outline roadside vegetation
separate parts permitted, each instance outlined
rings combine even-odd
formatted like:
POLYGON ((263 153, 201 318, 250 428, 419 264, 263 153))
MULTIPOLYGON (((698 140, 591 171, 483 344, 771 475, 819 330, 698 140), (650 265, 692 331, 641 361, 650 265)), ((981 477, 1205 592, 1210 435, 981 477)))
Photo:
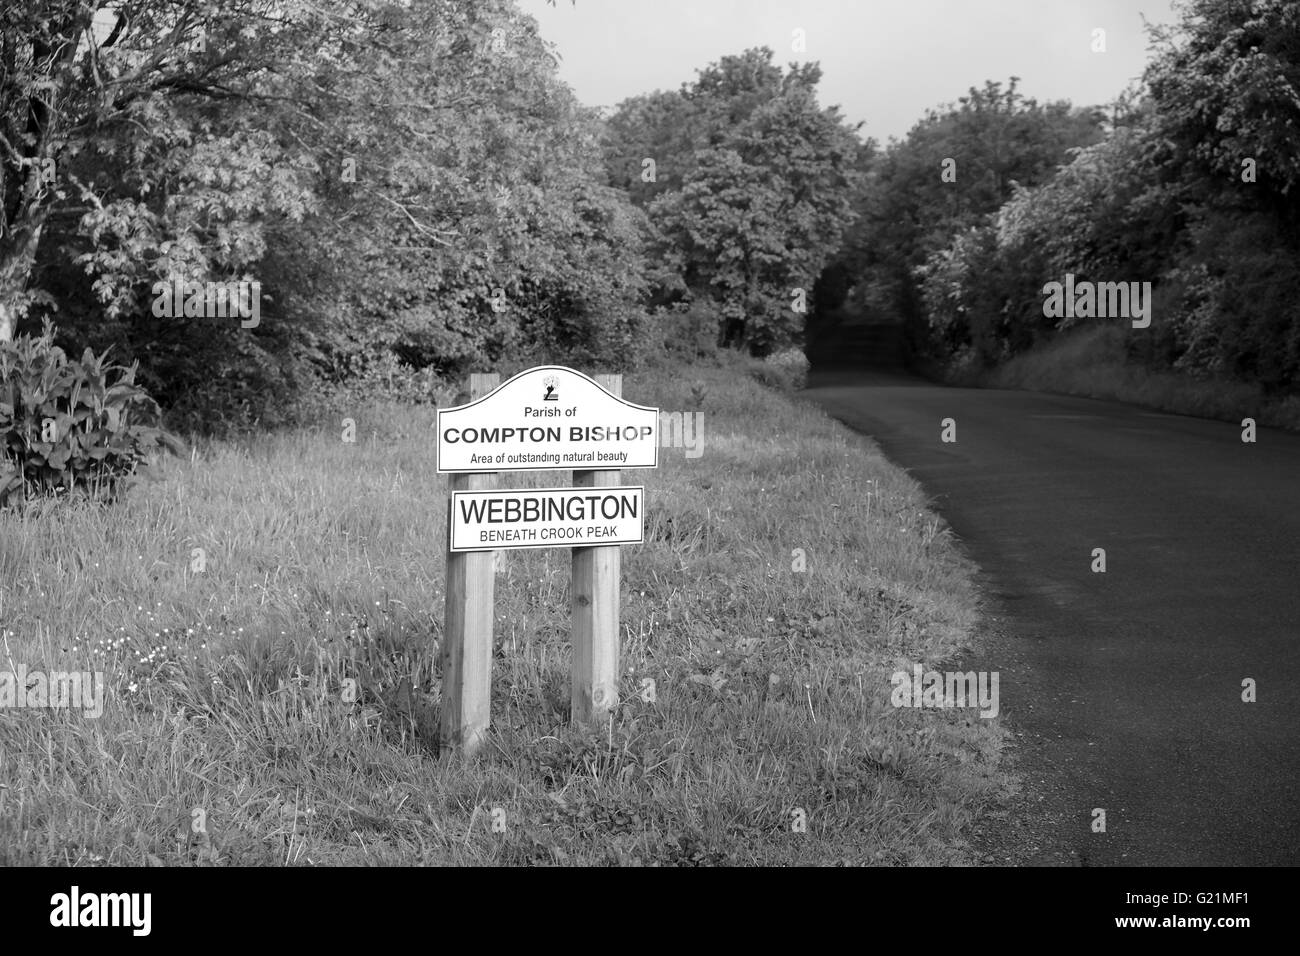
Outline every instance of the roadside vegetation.
POLYGON ((1300 100, 1300 6, 1288 0, 1184 0, 1178 24, 1148 29, 1152 52, 1142 79, 1103 107, 1039 102, 1022 94, 1017 79, 972 88, 956 102, 930 111, 905 137, 873 155, 854 201, 856 220, 819 285, 818 307, 903 324, 911 364, 952 380, 1040 385, 1054 380, 1061 390, 1131 399, 1178 411, 1294 422, 1300 375, 1300 100), (1151 291, 1146 328, 1119 317, 1089 317, 1084 309, 1045 315, 1046 285, 1069 276, 1079 283, 1140 283, 1151 291), (1081 348, 1089 361, 1068 365, 1081 348))
POLYGON ((470 763, 437 755, 446 483, 434 474, 433 406, 383 400, 321 412, 318 426, 196 444, 189 458, 164 460, 113 509, 76 496, 0 513, 0 669, 104 671, 104 715, 49 709, 0 709, 0 864, 256 864, 413 863, 696 865, 733 864, 934 864, 970 862, 968 841, 976 815, 1006 787, 998 767, 1004 732, 973 709, 893 709, 889 674, 955 657, 968 643, 977 616, 968 566, 915 483, 864 439, 749 377, 743 359, 630 374, 623 394, 645 403, 704 414, 703 457, 665 448, 659 470, 623 474, 648 488, 647 544, 623 549, 622 702, 609 724, 587 732, 568 726, 568 551, 509 552, 499 568, 491 743, 470 763), (343 414, 357 421, 355 444, 340 439, 343 414), (345 680, 357 681, 356 700, 345 700, 345 680))
POLYGON ((201 3, 35 0, 0 24, 0 304, 0 670, 104 672, 103 716, 55 708, 0 708, 0 863, 968 863, 973 820, 1011 787, 999 769, 1002 729, 968 709, 895 709, 889 702, 893 672, 961 658, 977 619, 970 569, 917 486, 867 442, 786 395, 806 379, 805 334, 830 314, 902 321, 912 361, 972 381, 1120 397, 1193 413, 1294 424, 1300 341, 1297 235, 1300 7, 1285 0, 1189 0, 1181 26, 1154 34, 1157 48, 1142 85, 1103 108, 1033 101, 1010 82, 985 82, 883 148, 818 99, 819 64, 778 65, 767 47, 725 55, 679 87, 628 99, 607 116, 583 105, 557 77, 557 53, 511 0, 298 0, 201 3), (670 452, 650 475, 648 542, 624 551, 623 702, 608 725, 585 733, 568 727, 567 552, 510 552, 500 561, 492 744, 469 765, 436 753, 446 493, 434 469, 433 410, 457 402, 467 373, 553 363, 625 373, 625 396, 704 417, 704 456, 670 452), (1147 330, 1045 318, 1042 287, 1069 274, 1088 281, 1152 282, 1155 317, 1147 330), (250 311, 234 317, 188 289, 229 289, 250 311))
POLYGON ((787 396, 808 374, 799 342, 818 276, 843 239, 873 146, 817 98, 818 64, 780 67, 766 47, 722 57, 679 90, 631 99, 605 120, 556 78, 556 53, 511 0, 290 0, 274 5, 37 1, 3 21, 0 154, 5 202, 0 241, 0 668, 0 703, 59 672, 102 673, 105 709, 0 706, 0 862, 46 864, 596 863, 964 863, 973 819, 999 789, 1000 726, 966 709, 894 709, 891 674, 960 654, 976 619, 969 570, 915 484, 863 440, 787 396), (492 741, 472 762, 437 752, 447 484, 435 474, 434 409, 460 400, 466 373, 551 363, 624 372, 626 396, 703 417, 703 456, 667 451, 659 471, 624 476, 649 486, 648 540, 623 556, 622 704, 605 727, 569 727, 568 551, 508 552, 499 565, 492 741))
POLYGON ((1016 356, 993 368, 961 372, 951 370, 943 377, 952 384, 1030 390, 1121 401, 1169 412, 1238 423, 1248 416, 1259 425, 1300 430, 1300 396, 1270 396, 1260 385, 1231 379, 1198 377, 1175 371, 1151 371, 1126 355, 1124 330, 1105 325, 1080 328, 1016 356))

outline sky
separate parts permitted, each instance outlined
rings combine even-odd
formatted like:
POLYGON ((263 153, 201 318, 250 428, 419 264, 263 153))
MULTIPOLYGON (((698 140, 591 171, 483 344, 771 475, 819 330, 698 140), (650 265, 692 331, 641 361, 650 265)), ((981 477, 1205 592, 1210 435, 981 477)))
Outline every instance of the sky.
POLYGON ((553 9, 543 0, 518 0, 522 10, 537 19, 542 37, 555 43, 563 59, 558 72, 587 106, 613 106, 625 98, 658 89, 673 90, 694 79, 696 70, 727 55, 763 45, 773 49, 777 63, 819 61, 824 72, 818 95, 823 106, 838 105, 849 123, 866 122, 860 133, 884 144, 891 137, 903 138, 928 108, 955 101, 971 87, 1018 75, 1020 92, 1041 102, 1066 98, 1078 106, 1107 104, 1141 74, 1150 52, 1142 17, 1153 23, 1176 22, 1171 0, 579 0, 559 0, 553 9), (1105 52, 1092 51, 1096 29, 1104 30, 1105 52), (803 30, 805 52, 794 51, 795 30, 803 30))

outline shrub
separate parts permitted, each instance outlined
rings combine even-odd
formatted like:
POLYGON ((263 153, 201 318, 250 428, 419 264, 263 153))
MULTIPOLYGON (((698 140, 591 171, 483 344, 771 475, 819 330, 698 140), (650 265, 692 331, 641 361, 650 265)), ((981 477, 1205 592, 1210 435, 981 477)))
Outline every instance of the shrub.
POLYGON ((456 389, 441 377, 433 366, 418 369, 404 362, 389 349, 380 349, 367 356, 365 362, 354 363, 354 371, 337 383, 325 386, 336 401, 349 405, 358 405, 376 401, 414 405, 446 405, 456 389))
POLYGON ((790 348, 770 355, 761 361, 754 361, 751 366, 751 376, 765 386, 791 391, 801 389, 806 386, 810 362, 799 348, 790 348))
POLYGON ((0 343, 0 506, 32 494, 52 494, 77 488, 113 499, 161 447, 179 455, 184 451, 181 441, 160 427, 161 412, 156 402, 134 381, 137 368, 106 364, 107 352, 98 357, 88 348, 79 361, 72 361, 53 342, 53 329, 48 323, 40 336, 18 336, 14 341, 0 343))
POLYGON ((691 303, 681 302, 654 310, 642 325, 643 343, 640 347, 643 363, 651 365, 666 364, 675 366, 718 359, 719 314, 717 306, 707 299, 698 299, 691 303))

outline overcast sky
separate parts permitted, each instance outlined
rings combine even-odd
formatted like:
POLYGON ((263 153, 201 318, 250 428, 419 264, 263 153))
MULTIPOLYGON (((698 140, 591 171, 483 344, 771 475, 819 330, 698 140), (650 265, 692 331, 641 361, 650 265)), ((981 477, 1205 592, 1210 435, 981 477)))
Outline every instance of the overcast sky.
POLYGON ((1077 105, 1106 104, 1141 74, 1149 52, 1141 17, 1164 24, 1176 20, 1170 0, 576 0, 560 0, 554 9, 543 0, 520 0, 520 7, 539 21, 542 37, 558 44, 560 75, 586 104, 612 106, 627 97, 660 89, 676 89, 695 78, 695 70, 729 54, 764 45, 775 50, 777 63, 820 61, 824 75, 819 91, 822 105, 839 105, 849 122, 866 121, 861 133, 884 143, 891 136, 902 138, 927 108, 955 100, 974 85, 1019 75, 1021 92, 1040 101, 1067 99, 1077 105), (1106 53, 1092 53, 1093 29, 1105 29, 1106 53), (806 31, 806 53, 792 51, 795 29, 806 31))

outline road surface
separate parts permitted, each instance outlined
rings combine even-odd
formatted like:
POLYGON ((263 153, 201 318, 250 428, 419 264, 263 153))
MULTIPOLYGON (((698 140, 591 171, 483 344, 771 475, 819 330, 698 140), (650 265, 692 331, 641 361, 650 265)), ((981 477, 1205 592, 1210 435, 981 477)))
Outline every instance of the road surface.
POLYGON ((1006 819, 985 821, 982 851, 1003 865, 1274 865, 1300 862, 1300 435, 1260 429, 1255 445, 1241 442, 1241 427, 1102 401, 1015 391, 946 388, 892 372, 814 374, 807 395, 848 426, 875 439, 886 453, 921 482, 981 570, 987 624, 977 653, 960 668, 998 671, 1002 717, 1016 734, 1011 765, 1024 784, 1006 819), (941 420, 956 420, 956 443, 941 443, 941 420), (1243 703, 1243 679, 1257 682, 1257 703, 1243 703), (1106 573, 1092 572, 1095 548, 1105 548, 1106 573), (1105 809, 1105 833, 1093 832, 1094 808, 1105 809))

